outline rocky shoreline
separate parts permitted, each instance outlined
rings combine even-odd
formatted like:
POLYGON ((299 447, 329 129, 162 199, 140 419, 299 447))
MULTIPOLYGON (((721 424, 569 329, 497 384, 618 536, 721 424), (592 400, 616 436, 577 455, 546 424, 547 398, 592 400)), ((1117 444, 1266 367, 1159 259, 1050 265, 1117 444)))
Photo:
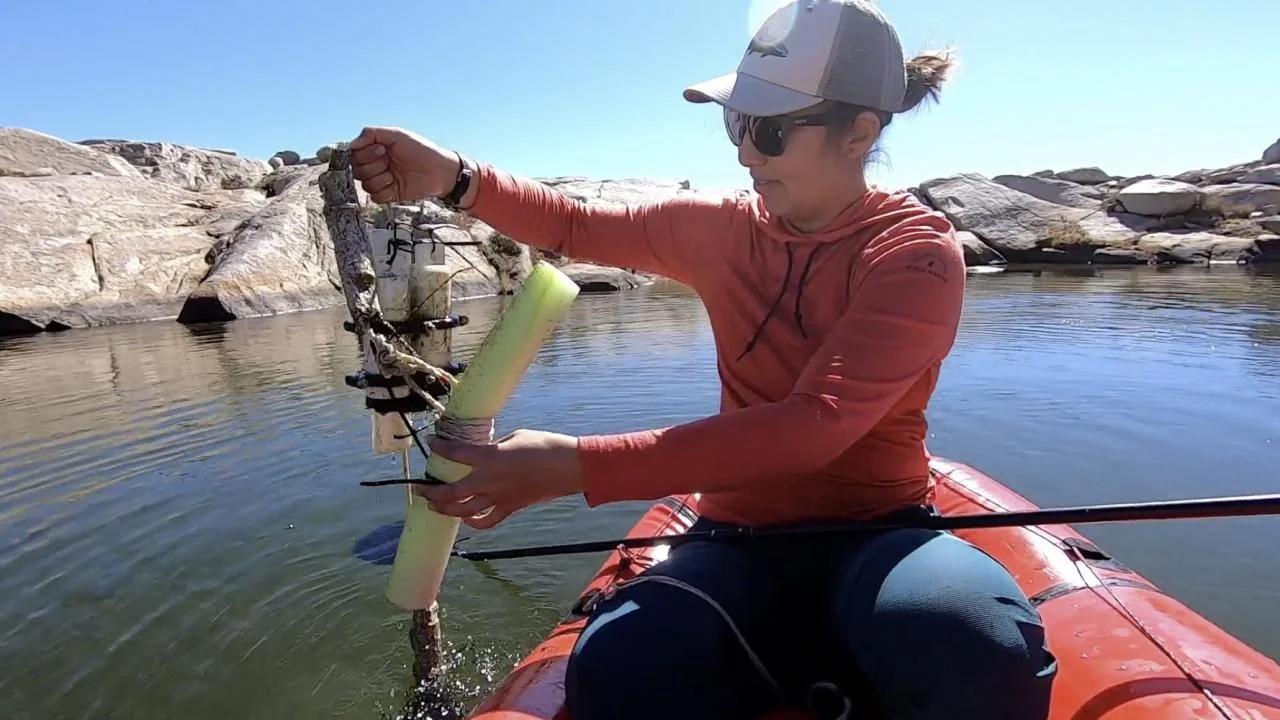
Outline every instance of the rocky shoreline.
MULTIPOLYGON (((320 308, 343 303, 317 186, 326 158, 327 147, 308 157, 286 150, 265 161, 240 157, 231 151, 152 142, 100 139, 72 142, 27 129, 0 128, 0 335, 171 318, 184 322, 225 320, 320 308)), ((1093 264, 1280 263, 1280 139, 1257 160, 1222 169, 1196 170, 1169 177, 1116 178, 1096 168, 989 178, 974 173, 936 179, 911 189, 922 201, 946 214, 961 232, 968 265, 995 267, 1033 263, 1093 264)), ((375 226, 409 225, 420 238, 441 222, 459 226, 459 237, 475 244, 448 248, 456 298, 509 294, 518 288, 537 258, 556 263, 588 293, 634 288, 653 280, 641 274, 548 255, 507 238, 473 218, 456 216, 431 203, 387 209, 370 204, 366 213, 375 226)), ((696 193, 687 182, 648 180, 596 181, 575 177, 540 180, 584 203, 632 202, 696 193)))

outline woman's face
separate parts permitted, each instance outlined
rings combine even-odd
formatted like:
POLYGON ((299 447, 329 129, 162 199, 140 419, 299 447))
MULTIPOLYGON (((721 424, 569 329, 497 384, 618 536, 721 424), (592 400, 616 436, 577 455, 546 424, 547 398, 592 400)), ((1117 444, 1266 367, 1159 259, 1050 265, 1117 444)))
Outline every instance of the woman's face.
POLYGON ((753 180, 753 188, 761 197, 770 213, 785 218, 802 227, 810 219, 828 216, 835 202, 844 207, 852 193, 860 194, 865 187, 862 175, 862 160, 874 139, 878 124, 873 115, 864 112, 849 129, 843 131, 823 126, 785 126, 781 134, 782 152, 776 156, 766 155, 757 147, 750 131, 745 132, 738 147, 738 162, 748 169, 753 180))

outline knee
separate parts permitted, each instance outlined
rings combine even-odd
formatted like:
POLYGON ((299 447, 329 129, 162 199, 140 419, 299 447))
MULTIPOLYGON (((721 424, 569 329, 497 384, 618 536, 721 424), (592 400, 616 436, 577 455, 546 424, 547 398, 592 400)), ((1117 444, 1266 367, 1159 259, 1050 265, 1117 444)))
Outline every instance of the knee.
POLYGON ((617 702, 624 687, 634 682, 633 670, 642 669, 647 662, 653 662, 657 649, 653 643, 652 612, 642 608, 631 598, 601 604, 582 631, 570 655, 566 672, 566 703, 574 717, 588 718, 606 716, 601 703, 617 702))
POLYGON ((705 676, 712 668, 717 678, 727 667, 740 674, 737 659, 727 656, 734 648, 723 636, 723 622, 704 603, 688 593, 661 586, 643 585, 627 589, 600 605, 575 644, 566 669, 565 700, 570 716, 584 720, 595 718, 720 717, 720 706, 731 707, 735 700, 709 691, 679 692, 659 691, 685 685, 690 677, 705 676), (650 689, 637 693, 637 687, 650 689))
POLYGON ((1049 690, 1058 665, 1048 647, 1043 621, 1009 573, 989 555, 953 535, 915 531, 896 537, 890 535, 868 544, 842 577, 836 609, 841 638, 868 679, 882 691, 915 708, 947 708, 953 717, 1043 717, 1047 711, 1049 690))

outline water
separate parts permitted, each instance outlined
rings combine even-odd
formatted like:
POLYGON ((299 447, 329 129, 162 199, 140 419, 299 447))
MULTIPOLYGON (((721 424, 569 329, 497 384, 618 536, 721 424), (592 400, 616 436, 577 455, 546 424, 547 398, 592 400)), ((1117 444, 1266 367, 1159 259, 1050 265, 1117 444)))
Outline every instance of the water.
MULTIPOLYGON (((402 514, 403 489, 361 489, 358 480, 395 475, 399 459, 370 454, 368 416, 342 377, 358 366, 357 349, 339 309, 196 327, 160 322, 0 340, 0 707, 13 717, 382 718, 401 713, 411 686, 406 617, 383 600, 387 553, 368 549, 393 534, 402 514)), ((964 325, 931 409, 933 452, 974 464, 1044 506, 1275 491, 1280 483, 1280 276, 1226 266, 1175 270, 1052 271, 970 277, 964 325)), ((500 434, 521 426, 581 434, 674 424, 715 412, 718 392, 709 328, 697 299, 679 287, 660 285, 622 295, 582 296, 533 365, 497 423, 500 434)), ((1280 657, 1280 626, 1270 614, 1280 603, 1280 520, 1267 518, 1091 526, 1086 534, 1199 612, 1273 657, 1280 657)), ((451 565, 444 597, 459 708, 468 707, 561 617, 602 558, 587 556, 451 565)), ((645 506, 632 503, 589 511, 575 498, 521 513, 469 544, 477 547, 607 537, 624 532, 645 506)), ((474 322, 455 332, 455 352, 467 359, 504 301, 490 298, 457 305, 474 322)))

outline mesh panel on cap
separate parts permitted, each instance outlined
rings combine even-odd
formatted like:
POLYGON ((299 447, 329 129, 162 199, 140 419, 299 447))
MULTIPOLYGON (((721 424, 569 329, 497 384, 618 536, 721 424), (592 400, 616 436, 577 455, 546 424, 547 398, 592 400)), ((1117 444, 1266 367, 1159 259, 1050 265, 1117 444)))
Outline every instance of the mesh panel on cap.
POLYGON ((820 89, 820 94, 827 99, 893 112, 901 110, 906 87, 905 67, 899 38, 895 30, 874 5, 864 0, 845 1, 842 6, 834 45, 820 89))

